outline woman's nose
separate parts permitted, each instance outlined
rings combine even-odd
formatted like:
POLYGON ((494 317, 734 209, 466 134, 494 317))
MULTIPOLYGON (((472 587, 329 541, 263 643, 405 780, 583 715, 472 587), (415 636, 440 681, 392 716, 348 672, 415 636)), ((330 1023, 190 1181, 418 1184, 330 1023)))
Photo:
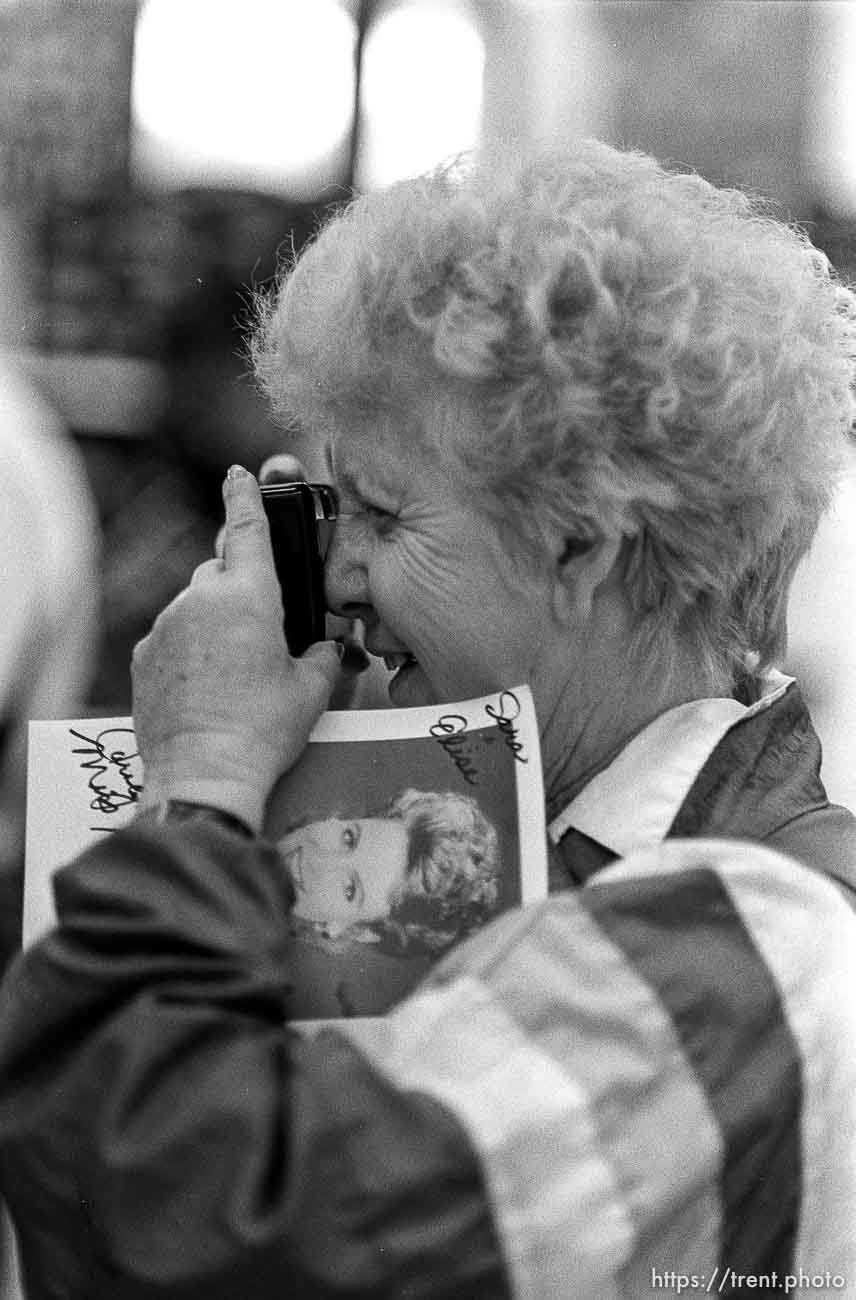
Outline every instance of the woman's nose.
POLYGON ((357 529, 349 526, 350 521, 340 518, 336 524, 324 565, 325 593, 328 610, 332 613, 348 619, 360 618, 365 619, 372 609, 366 562, 357 529))

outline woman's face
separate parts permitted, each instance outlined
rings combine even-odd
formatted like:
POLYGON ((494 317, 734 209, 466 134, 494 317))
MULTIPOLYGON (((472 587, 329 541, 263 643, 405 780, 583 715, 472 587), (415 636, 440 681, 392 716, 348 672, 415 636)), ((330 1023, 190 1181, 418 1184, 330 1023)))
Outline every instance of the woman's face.
POLYGON ((289 833, 278 842, 294 883, 296 898, 293 910, 296 915, 308 920, 343 925, 380 918, 389 912, 392 894, 404 879, 407 860, 407 835, 401 820, 374 818, 348 820, 332 818, 308 824, 289 833))
POLYGON ((551 623, 550 566, 545 563, 543 572, 518 567, 508 552, 508 543, 477 499, 464 491, 452 470, 416 436, 398 430, 389 416, 368 429, 328 435, 328 468, 340 497, 341 513, 326 564, 326 590, 331 610, 347 618, 361 618, 365 624, 367 649, 397 669, 389 685, 390 700, 397 706, 426 705, 470 698, 527 683, 536 689, 540 665, 547 659, 551 623))

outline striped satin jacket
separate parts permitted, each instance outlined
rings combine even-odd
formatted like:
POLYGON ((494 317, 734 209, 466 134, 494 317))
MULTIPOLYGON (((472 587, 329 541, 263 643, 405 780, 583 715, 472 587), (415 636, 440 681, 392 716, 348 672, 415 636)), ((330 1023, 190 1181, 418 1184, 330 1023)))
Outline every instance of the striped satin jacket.
MULTIPOLYGON (((16 963, 4 984, 0 1009, 0 1183, 14 1213, 31 1300, 263 1300, 288 1297, 520 1297, 595 1300, 681 1294, 856 1295, 856 920, 840 886, 816 869, 746 839, 678 838, 604 867, 583 886, 503 917, 445 958, 418 991, 381 1022, 348 1022, 307 1039, 282 1026, 288 993, 287 888, 274 850, 205 823, 154 829, 142 820, 95 847, 57 877, 58 929, 16 963)), ((765 806, 758 765, 743 787, 765 806)), ((781 751, 782 780, 801 749, 793 743, 781 751)), ((821 814, 823 808, 790 808, 787 823, 821 814)))

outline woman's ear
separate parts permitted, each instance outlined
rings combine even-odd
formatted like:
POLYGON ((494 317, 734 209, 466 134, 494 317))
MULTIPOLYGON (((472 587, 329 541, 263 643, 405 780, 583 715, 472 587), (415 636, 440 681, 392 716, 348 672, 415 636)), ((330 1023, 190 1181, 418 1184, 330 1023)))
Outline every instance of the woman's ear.
POLYGON ((620 536, 589 539, 565 537, 556 548, 554 564, 554 611, 558 619, 565 624, 581 624, 589 621, 596 592, 608 579, 615 569, 623 540, 620 536))

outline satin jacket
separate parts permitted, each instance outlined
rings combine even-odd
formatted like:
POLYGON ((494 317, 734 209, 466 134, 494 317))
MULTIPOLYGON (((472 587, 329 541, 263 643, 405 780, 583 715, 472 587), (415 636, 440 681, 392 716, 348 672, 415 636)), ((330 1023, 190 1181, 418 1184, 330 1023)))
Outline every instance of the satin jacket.
POLYGON ((620 785, 598 810, 598 817, 582 819, 589 834, 581 834, 571 819, 559 842, 551 873, 551 890, 583 883, 607 863, 615 860, 628 840, 639 847, 648 847, 667 838, 709 836, 751 839, 777 849, 834 878, 856 907, 856 819, 849 810, 830 803, 821 779, 821 746, 798 687, 792 683, 764 708, 754 710, 724 731, 676 801, 649 781, 648 794, 657 798, 662 808, 652 831, 627 833, 637 801, 635 788, 627 793, 620 785))
POLYGON ((204 823, 154 829, 143 820, 101 842, 56 877, 59 927, 15 963, 0 993, 0 1182, 16 1222, 31 1300, 253 1300, 264 1297, 518 1297, 599 1300, 667 1293, 797 1292, 802 1277, 813 1295, 841 1295, 856 1285, 856 924, 840 885, 824 875, 824 844, 838 841, 822 805, 787 803, 775 831, 824 826, 809 866, 752 842, 722 839, 711 789, 733 799, 740 834, 752 834, 750 806, 767 807, 766 772, 780 789, 804 790, 806 747, 797 734, 740 782, 736 769, 700 786, 713 838, 675 839, 602 868, 583 886, 503 917, 444 958, 416 993, 380 1022, 348 1021, 310 1037, 289 1028, 289 887, 274 849, 204 823))

